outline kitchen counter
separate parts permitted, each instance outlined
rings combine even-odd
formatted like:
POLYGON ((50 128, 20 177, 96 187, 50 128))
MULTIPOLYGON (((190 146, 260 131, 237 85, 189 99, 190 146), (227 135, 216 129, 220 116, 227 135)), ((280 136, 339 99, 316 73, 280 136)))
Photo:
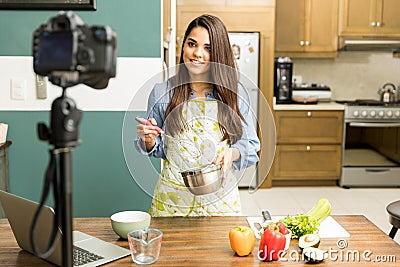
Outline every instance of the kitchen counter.
MULTIPOLYGON (((152 218, 150 227, 155 227, 164 232, 159 260, 151 266, 292 266, 311 266, 302 261, 294 259, 298 253, 298 240, 292 240, 287 254, 283 256, 280 262, 261 262, 257 256, 259 241, 257 240, 254 250, 249 256, 239 257, 231 250, 228 236, 230 229, 238 225, 247 225, 246 217, 238 216, 227 217, 198 217, 152 218)), ((359 266, 363 264, 367 266, 397 266, 400 261, 400 246, 362 215, 350 215, 346 216, 332 216, 340 225, 350 233, 350 238, 322 238, 319 248, 331 251, 330 257, 317 266, 337 266, 343 264, 347 266, 359 266), (356 255, 360 256, 359 260, 356 255)), ((0 261, 2 266, 50 266, 52 265, 20 249, 17 244, 13 235, 7 219, 0 219, 0 261)), ((126 240, 119 239, 117 235, 113 232, 109 218, 74 218, 74 229, 78 230, 126 248, 129 248, 126 240)), ((107 266, 135 266, 130 256, 129 256, 108 264, 107 266)))
POLYGON ((274 102, 273 106, 273 110, 294 110, 292 111, 299 110, 335 110, 339 111, 344 110, 344 106, 343 104, 339 104, 335 102, 319 102, 316 104, 277 104, 274 102))

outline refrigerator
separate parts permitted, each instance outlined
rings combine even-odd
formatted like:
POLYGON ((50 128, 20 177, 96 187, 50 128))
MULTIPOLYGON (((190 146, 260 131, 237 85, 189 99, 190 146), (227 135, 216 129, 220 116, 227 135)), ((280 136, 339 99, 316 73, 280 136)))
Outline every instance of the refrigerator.
MULTIPOLYGON (((254 126, 257 127, 259 90, 259 82, 260 48, 260 32, 229 32, 230 43, 240 72, 240 80, 244 86, 248 90, 250 101, 250 105, 254 113, 253 114, 254 126)), ((245 187, 251 189, 257 188, 258 185, 257 172, 256 166, 252 166, 248 168, 237 172, 236 175, 240 178, 239 183, 239 187, 245 187)))

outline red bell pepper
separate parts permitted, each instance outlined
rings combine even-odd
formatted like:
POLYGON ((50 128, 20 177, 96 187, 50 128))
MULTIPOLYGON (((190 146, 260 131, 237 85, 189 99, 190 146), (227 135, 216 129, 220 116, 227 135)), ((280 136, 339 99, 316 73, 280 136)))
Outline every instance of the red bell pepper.
POLYGON ((285 235, 290 233, 289 232, 289 231, 286 227, 284 223, 279 221, 279 222, 276 223, 277 227, 278 226, 280 234, 281 233, 285 235))
POLYGON ((278 260, 280 256, 283 252, 285 247, 286 241, 285 235, 279 232, 279 227, 276 225, 272 225, 264 229, 264 233, 261 236, 258 255, 259 259, 265 261, 274 261, 278 260))

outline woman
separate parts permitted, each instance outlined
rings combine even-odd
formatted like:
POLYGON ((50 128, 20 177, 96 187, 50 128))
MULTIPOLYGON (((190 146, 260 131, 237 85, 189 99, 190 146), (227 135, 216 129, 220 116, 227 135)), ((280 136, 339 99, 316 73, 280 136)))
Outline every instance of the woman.
POLYGON ((189 25, 184 36, 177 75, 160 84, 156 84, 149 96, 147 115, 151 123, 164 129, 172 138, 161 138, 154 126, 138 125, 135 143, 136 149, 143 154, 165 159, 163 169, 154 192, 150 213, 154 216, 198 216, 221 215, 241 215, 241 210, 237 181, 233 171, 242 169, 257 163, 258 159, 257 153, 260 145, 255 129, 246 91, 239 83, 234 56, 231 49, 227 31, 222 21, 213 15, 203 15, 193 20, 189 25), (201 196, 196 196, 190 193, 185 186, 179 171, 211 163, 222 163, 225 179, 222 186, 217 192, 201 196))

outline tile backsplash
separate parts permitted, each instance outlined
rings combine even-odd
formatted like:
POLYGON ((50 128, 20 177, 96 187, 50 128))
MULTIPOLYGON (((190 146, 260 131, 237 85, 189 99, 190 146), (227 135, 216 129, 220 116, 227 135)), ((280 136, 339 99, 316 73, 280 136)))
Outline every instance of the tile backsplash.
POLYGON ((388 52, 358 52, 350 51, 348 52, 340 52, 337 58, 333 59, 293 59, 294 65, 294 75, 302 75, 302 82, 311 83, 327 84, 332 89, 332 100, 338 100, 361 99, 379 99, 377 92, 379 88, 386 83, 390 82, 398 86, 400 85, 400 58, 393 58, 392 53, 388 52))

